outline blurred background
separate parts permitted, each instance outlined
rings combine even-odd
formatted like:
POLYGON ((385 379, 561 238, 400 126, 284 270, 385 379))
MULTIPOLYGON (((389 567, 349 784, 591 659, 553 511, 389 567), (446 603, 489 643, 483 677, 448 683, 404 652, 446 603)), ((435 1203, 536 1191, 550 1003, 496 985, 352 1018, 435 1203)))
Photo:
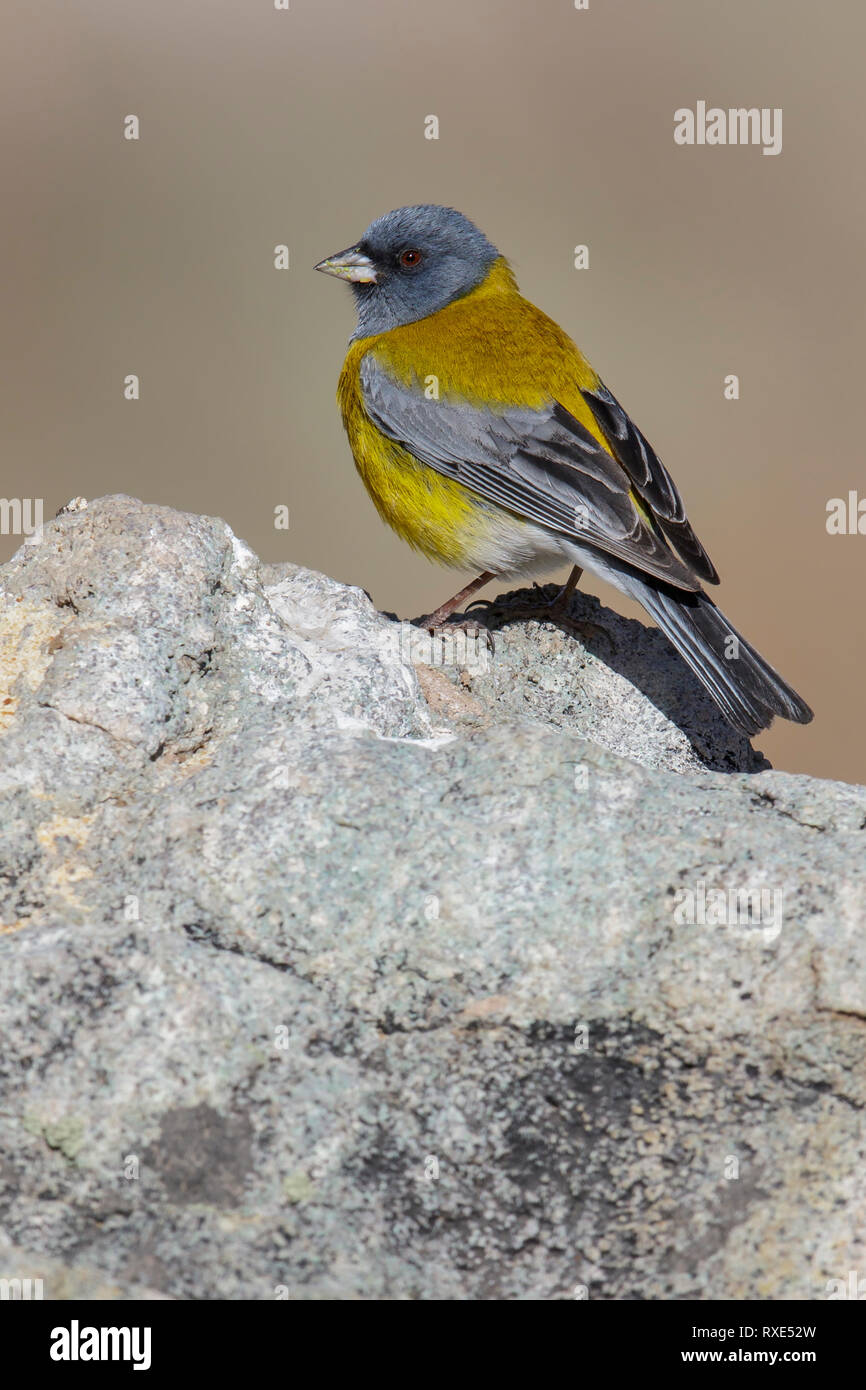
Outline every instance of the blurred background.
MULTIPOLYGON (((265 0, 6 0, 0 102, 3 149, 3 496, 44 498, 46 519, 69 498, 117 492, 223 518, 265 559, 295 561, 369 590, 379 606, 411 617, 443 602, 465 577, 433 567, 384 528, 356 476, 334 401, 335 385, 354 318, 349 289, 311 271, 314 262, 354 241, 374 217, 399 204, 432 201, 455 205, 475 220, 513 263, 523 292, 564 325, 653 444, 682 489, 692 520, 722 575, 722 608, 815 707, 812 726, 779 725, 754 741, 780 768, 866 782, 866 746, 859 727, 866 654, 862 613, 866 535, 828 535, 827 500, 866 490, 862 440, 864 159, 861 84, 866 12, 855 0, 731 0, 712 6, 689 0, 592 0, 586 12, 565 0, 291 0, 288 12, 265 0), (673 136, 675 109, 707 105, 783 108, 783 153, 770 158, 757 147, 676 147, 673 136), (141 399, 124 400, 124 377, 139 375, 141 399), (126 115, 139 116, 140 140, 123 139, 126 115), (575 245, 589 245, 589 270, 573 268, 575 245), (290 530, 274 529, 274 507, 290 507, 290 530), (724 377, 739 376, 740 400, 725 400, 724 377), (274 269, 276 244, 289 246, 290 269, 274 269), (438 116, 440 139, 425 139, 426 116, 438 116)), ((586 577, 586 586, 620 611, 637 614, 617 593, 586 577)), ((2 560, 21 542, 0 535, 2 560)))

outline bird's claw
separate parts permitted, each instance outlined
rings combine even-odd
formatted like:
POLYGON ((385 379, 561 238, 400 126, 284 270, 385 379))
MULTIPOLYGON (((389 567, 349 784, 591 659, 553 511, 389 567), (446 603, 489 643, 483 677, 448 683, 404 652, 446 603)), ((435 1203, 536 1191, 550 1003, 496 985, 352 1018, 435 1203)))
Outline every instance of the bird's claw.
POLYGON ((585 620, 578 620, 569 616, 570 601, 562 605, 556 600, 548 600, 543 587, 536 583, 532 585, 539 595, 539 603, 507 603, 499 599, 479 599, 467 606, 467 613, 476 606, 485 608, 486 622, 500 626, 505 623, 522 619, 538 621, 548 620, 565 630, 589 640, 602 634, 609 643, 612 651, 616 651, 616 644, 611 634, 604 626, 585 620))

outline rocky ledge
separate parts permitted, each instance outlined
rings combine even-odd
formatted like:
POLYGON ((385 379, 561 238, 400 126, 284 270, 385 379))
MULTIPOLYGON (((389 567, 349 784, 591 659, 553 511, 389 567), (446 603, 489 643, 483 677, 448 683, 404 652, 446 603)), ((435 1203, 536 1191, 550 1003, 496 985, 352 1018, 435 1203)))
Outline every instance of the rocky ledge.
POLYGON ((774 1299, 827 1297, 866 1267, 866 854, 866 789, 776 772, 730 732, 660 635, 576 596, 572 616, 606 629, 587 638, 532 620, 501 625, 494 650, 459 633, 436 641, 376 610, 364 592, 292 565, 264 566, 223 522, 111 496, 62 514, 0 572, 0 1277, 43 1278, 45 1297, 774 1299))

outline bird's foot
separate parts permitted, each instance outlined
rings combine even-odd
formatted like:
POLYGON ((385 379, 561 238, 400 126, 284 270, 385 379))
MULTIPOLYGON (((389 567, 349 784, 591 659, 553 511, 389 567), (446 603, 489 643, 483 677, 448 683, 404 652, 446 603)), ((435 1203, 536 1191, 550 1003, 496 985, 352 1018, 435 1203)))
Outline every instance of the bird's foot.
POLYGON ((534 582, 535 601, 516 601, 499 598, 491 600, 476 600, 468 607, 467 612, 476 607, 484 608, 486 624, 497 629, 505 624, 519 620, 550 621, 563 630, 588 640, 602 636, 610 643, 611 649, 615 651, 615 642, 608 630, 599 624, 570 617, 571 593, 567 585, 551 598, 548 593, 551 586, 541 586, 534 582))

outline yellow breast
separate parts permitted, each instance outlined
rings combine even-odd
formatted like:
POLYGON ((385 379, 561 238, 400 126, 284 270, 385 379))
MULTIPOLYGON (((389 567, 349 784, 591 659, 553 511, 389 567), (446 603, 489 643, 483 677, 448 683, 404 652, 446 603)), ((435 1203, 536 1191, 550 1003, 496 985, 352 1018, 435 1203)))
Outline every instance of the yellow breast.
POLYGON ((358 471, 380 515, 402 538, 437 562, 471 569, 505 519, 518 528, 526 524, 488 503, 467 488, 440 475, 381 434, 366 414, 359 379, 361 359, 369 352, 394 379, 421 392, 433 390, 439 399, 491 408, 514 406, 541 408, 556 399, 607 448, 580 388, 597 386, 598 376, 560 327, 519 294, 508 264, 501 257, 477 289, 427 318, 351 344, 338 386, 338 400, 358 471))
POLYGON ((458 568, 471 568, 489 530, 491 511, 489 504, 457 482, 447 479, 383 435, 369 418, 364 407, 359 378, 360 361, 375 340, 365 339, 353 344, 347 356, 338 386, 338 401, 358 472, 381 517, 400 537, 438 563, 458 568))

